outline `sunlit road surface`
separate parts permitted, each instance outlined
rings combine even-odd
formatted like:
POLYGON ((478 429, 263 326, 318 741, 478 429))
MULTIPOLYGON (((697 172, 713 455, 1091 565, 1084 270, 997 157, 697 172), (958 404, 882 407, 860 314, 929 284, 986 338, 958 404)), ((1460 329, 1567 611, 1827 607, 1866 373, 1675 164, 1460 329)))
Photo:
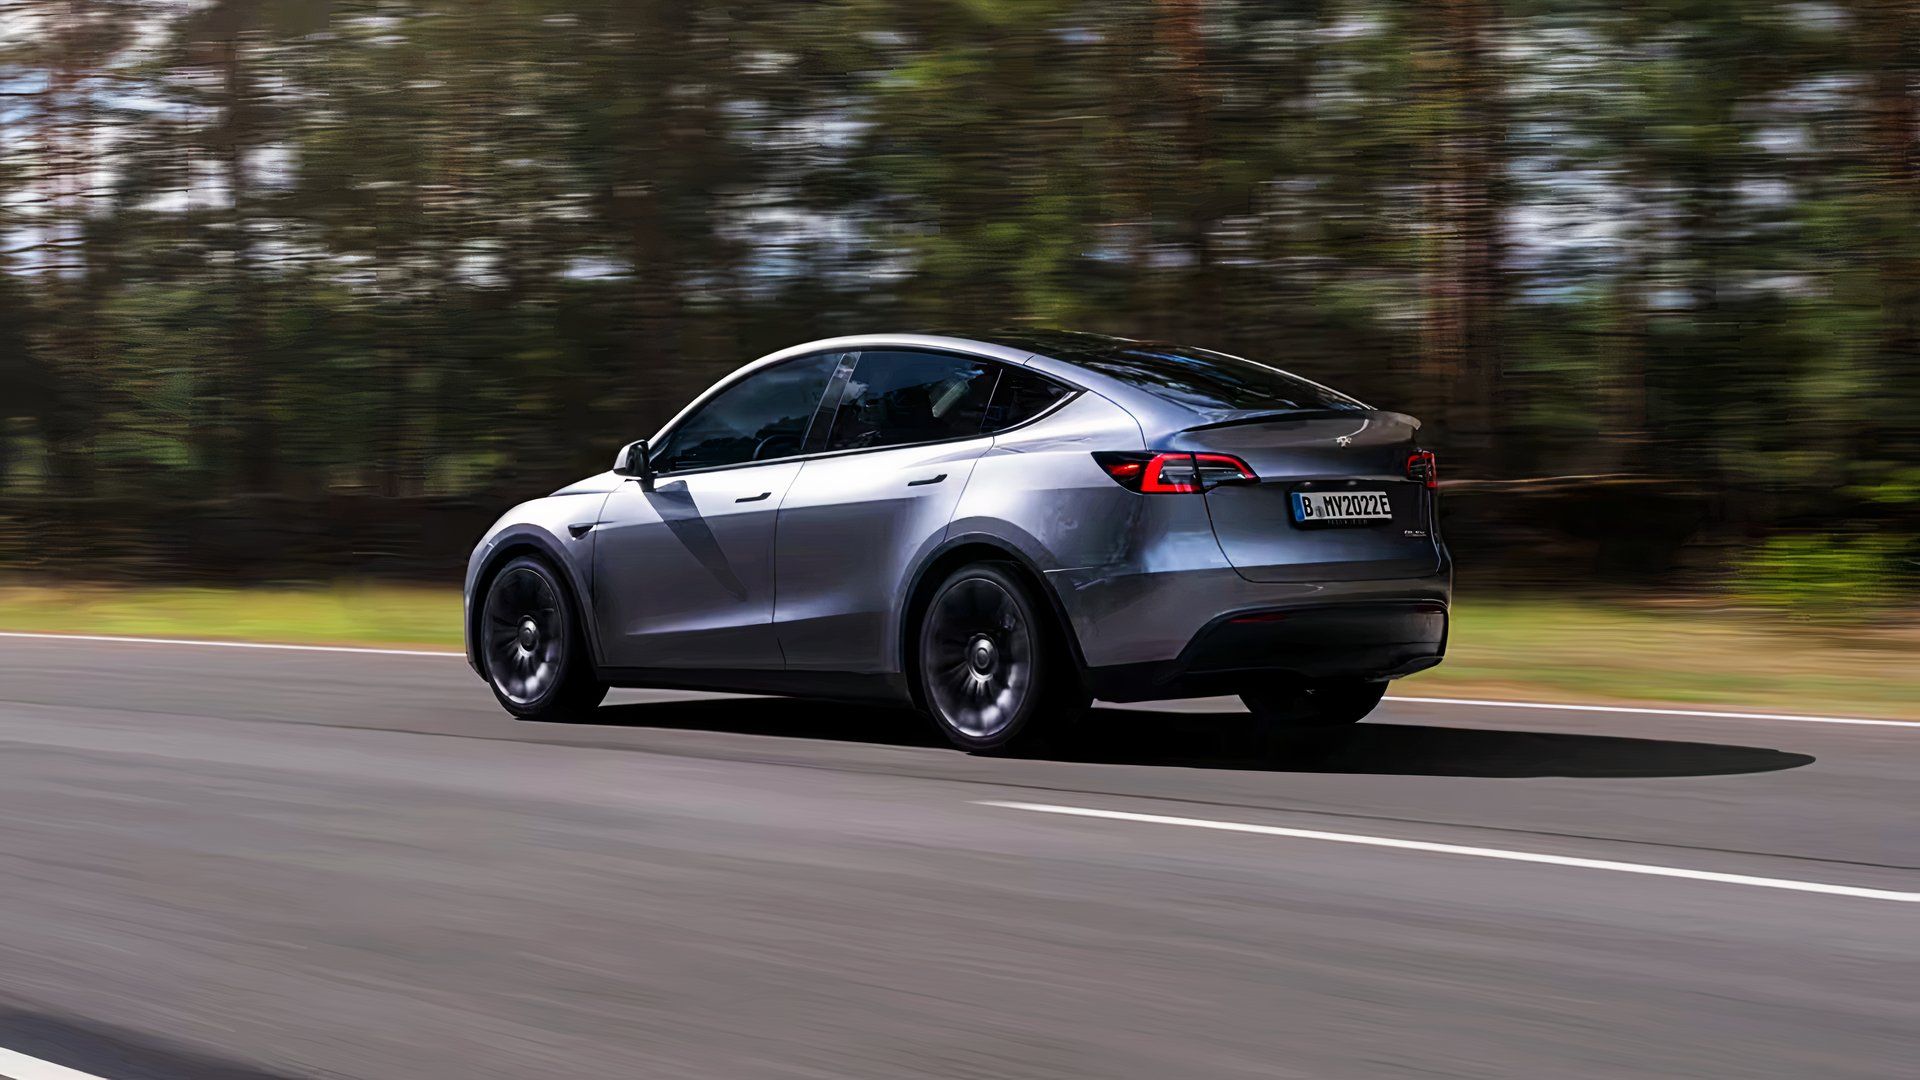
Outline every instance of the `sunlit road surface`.
POLYGON ((281 1077, 1574 1077, 1894 1077, 1920 1058, 1920 728, 1392 703, 1341 747, 1264 746, 1235 714, 1101 709, 1094 737, 1051 759, 983 760, 935 747, 909 715, 775 700, 617 693, 595 726, 515 725, 457 658, 6 639, 0 656, 0 1077, 217 1080, 281 1077))

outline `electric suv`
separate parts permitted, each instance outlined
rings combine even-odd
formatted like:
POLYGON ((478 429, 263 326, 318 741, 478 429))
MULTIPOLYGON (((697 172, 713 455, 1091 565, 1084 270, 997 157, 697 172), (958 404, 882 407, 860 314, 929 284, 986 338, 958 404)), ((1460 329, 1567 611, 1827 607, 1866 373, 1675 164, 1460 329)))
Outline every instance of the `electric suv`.
POLYGON ((613 686, 698 689, 911 703, 964 750, 999 749, 1077 717, 1094 697, 1121 702, 1236 693, 1264 723, 1323 727, 1359 721, 1379 702, 1388 681, 1440 663, 1447 639, 1452 563, 1437 530, 1435 456, 1418 442, 1419 423, 1263 363, 1202 349, 1084 334, 1030 333, 964 338, 915 334, 842 337, 797 346, 745 365, 697 398, 650 438, 623 447, 613 469, 509 510, 472 551, 465 578, 467 658, 511 714, 529 720, 579 719, 613 686))

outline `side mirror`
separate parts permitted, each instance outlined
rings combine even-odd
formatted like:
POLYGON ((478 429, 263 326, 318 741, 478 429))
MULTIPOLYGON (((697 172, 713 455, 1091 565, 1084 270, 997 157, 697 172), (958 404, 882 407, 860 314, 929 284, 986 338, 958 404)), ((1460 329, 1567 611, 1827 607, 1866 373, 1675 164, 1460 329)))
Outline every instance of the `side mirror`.
POLYGON ((639 479, 643 490, 652 491, 654 478, 648 441, 643 439, 629 444, 621 449, 617 456, 613 471, 617 475, 639 479))

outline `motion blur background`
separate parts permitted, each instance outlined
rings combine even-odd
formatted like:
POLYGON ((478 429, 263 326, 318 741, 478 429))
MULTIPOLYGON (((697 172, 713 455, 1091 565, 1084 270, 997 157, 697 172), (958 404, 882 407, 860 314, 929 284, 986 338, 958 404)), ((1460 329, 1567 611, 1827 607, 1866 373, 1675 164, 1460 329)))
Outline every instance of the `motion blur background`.
POLYGON ((851 0, 676 3, 635 0, 0 0, 0 571, 45 580, 288 582, 374 576, 449 586, 476 533, 505 506, 600 468, 721 374, 765 351, 835 332, 1030 324, 1176 339, 1268 360, 1426 420, 1447 480, 1448 525, 1467 589, 1516 583, 1564 595, 1688 597, 1800 619, 1898 622, 1920 579, 1920 4, 1909 2, 1304 2, 1213 0, 851 0))

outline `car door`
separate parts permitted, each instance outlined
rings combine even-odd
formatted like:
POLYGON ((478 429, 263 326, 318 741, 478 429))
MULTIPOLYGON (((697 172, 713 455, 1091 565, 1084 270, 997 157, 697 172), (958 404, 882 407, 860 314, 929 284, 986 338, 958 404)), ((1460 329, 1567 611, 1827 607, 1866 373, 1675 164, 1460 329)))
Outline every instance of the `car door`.
POLYGON ((602 649, 609 667, 776 670, 784 665, 773 628, 773 548, 778 509, 798 474, 823 394, 837 369, 840 354, 814 354, 755 371, 715 393, 660 438, 652 456, 656 474, 652 491, 632 479, 610 494, 596 527, 594 593, 602 649))
POLYGON ((905 579, 922 554, 939 544, 977 459, 992 443, 981 427, 1000 368, 990 361, 954 354, 900 350, 859 352, 831 414, 831 426, 821 454, 807 459, 779 511, 776 555, 775 624, 789 669, 865 673, 889 672, 897 666, 887 647, 905 579))

